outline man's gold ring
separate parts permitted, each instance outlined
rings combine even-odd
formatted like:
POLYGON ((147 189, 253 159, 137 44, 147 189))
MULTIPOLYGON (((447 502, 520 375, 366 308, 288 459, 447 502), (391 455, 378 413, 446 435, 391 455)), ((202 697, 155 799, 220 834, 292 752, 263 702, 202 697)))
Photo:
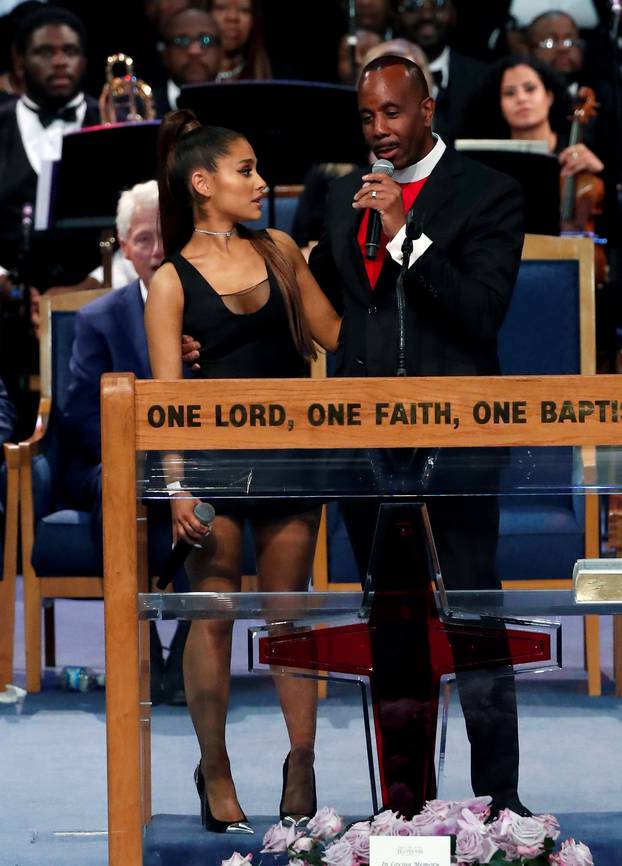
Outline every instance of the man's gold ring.
POLYGON ((372 199, 376 199, 377 197, 377 192, 376 190, 372 190, 371 193, 371 197, 372 199))

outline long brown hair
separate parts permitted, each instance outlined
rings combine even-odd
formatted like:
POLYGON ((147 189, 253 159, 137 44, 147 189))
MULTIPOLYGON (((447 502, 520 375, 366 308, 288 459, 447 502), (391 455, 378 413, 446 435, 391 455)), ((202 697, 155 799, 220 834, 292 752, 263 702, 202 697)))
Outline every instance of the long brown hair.
MULTIPOLYGON (((245 138, 240 133, 222 127, 202 126, 192 111, 186 109, 168 113, 161 123, 158 141, 158 179, 161 227, 164 250, 167 256, 179 252, 189 241, 194 230, 193 209, 193 194, 190 184, 190 175, 198 166, 214 173, 220 158, 227 155, 233 142, 245 138)), ((239 237, 248 240, 263 259, 268 269, 273 272, 282 295, 293 340, 297 349, 306 360, 317 357, 312 336, 303 308, 300 292, 293 267, 266 230, 256 231, 237 223, 236 227, 239 237)))

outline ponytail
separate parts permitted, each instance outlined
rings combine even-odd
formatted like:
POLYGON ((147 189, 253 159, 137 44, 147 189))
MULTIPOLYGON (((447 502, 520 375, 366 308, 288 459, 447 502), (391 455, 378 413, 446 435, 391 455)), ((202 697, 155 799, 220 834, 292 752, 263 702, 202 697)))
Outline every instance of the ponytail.
MULTIPOLYGON (((220 127, 202 126, 193 111, 179 110, 167 114, 161 124, 158 139, 158 179, 161 227, 164 250, 167 256, 180 251, 190 240, 194 228, 193 209, 193 195, 189 179, 191 172, 198 167, 214 172, 219 158, 228 154, 231 144, 243 137, 240 133, 220 127)), ((315 358, 316 354, 310 329, 304 313, 299 288, 293 267, 266 231, 255 231, 237 223, 236 228, 240 237, 248 240, 274 274, 285 304, 288 322, 295 346, 306 361, 315 358)))
POLYGON ((165 254, 169 255, 179 250, 191 237, 193 226, 193 216, 187 182, 180 178, 175 168, 175 151, 182 138, 201 126, 195 115, 191 110, 180 110, 166 114, 161 123, 158 138, 158 151, 157 156, 161 230, 165 254))

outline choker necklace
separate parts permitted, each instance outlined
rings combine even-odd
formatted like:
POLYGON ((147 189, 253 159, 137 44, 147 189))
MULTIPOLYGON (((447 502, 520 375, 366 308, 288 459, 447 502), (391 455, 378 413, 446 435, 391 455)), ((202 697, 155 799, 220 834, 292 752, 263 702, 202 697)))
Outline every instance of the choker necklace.
POLYGON ((230 238, 233 234, 234 229, 229 230, 225 231, 212 231, 199 228, 194 228, 194 232, 210 236, 214 236, 225 237, 230 238))

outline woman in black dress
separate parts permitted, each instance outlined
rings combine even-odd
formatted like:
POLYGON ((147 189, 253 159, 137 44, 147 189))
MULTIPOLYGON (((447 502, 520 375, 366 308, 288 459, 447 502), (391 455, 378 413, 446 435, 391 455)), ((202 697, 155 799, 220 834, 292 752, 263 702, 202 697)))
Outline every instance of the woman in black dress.
MULTIPOLYGON (((200 376, 222 378, 305 377, 315 340, 327 350, 335 350, 341 321, 311 275, 294 241, 279 230, 253 232, 240 224, 260 217, 265 183, 258 173, 254 151, 244 137, 228 129, 201 126, 190 111, 177 111, 164 118, 160 133, 160 208, 164 248, 168 257, 150 283, 145 319, 153 377, 168 380, 182 377, 181 332, 195 336, 201 343, 200 376)), ((197 500, 180 493, 171 497, 174 537, 204 546, 191 552, 186 565, 193 591, 236 591, 240 589, 244 520, 249 519, 253 532, 260 591, 301 591, 307 588, 319 521, 319 508, 305 501, 217 505, 217 514, 210 533, 192 513, 197 500)), ((197 619, 191 625, 184 656, 184 677, 187 700, 202 754, 195 776, 205 828, 219 832, 252 832, 237 799, 225 743, 232 623, 197 619)), ((276 677, 276 684, 290 740, 290 751, 285 763, 281 818, 301 825, 314 813, 316 806, 313 768, 316 713, 316 684, 310 680, 276 677)), ((169 486, 180 482, 179 461, 166 454, 165 469, 169 486)))

